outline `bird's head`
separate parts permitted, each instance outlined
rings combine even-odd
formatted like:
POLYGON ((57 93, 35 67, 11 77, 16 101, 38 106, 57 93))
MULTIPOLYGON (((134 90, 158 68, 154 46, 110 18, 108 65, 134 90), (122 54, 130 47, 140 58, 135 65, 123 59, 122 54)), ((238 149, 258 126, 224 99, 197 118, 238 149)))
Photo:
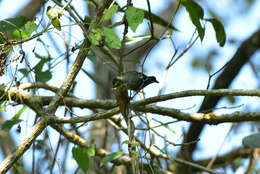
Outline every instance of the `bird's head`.
POLYGON ((155 83, 159 83, 156 78, 155 76, 148 76, 146 81, 148 81, 148 84, 155 83))
POLYGON ((154 76, 146 76, 145 74, 134 71, 123 72, 119 77, 118 75, 115 79, 114 78, 112 82, 113 84, 113 88, 122 87, 131 90, 137 91, 142 89, 148 85, 152 83, 159 83, 154 76))

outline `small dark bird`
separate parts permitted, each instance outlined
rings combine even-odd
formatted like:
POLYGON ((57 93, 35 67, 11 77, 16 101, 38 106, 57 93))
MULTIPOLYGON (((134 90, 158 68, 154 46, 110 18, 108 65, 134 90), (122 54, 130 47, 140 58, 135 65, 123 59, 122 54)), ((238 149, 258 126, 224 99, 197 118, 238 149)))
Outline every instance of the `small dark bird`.
MULTIPOLYGON (((115 90, 115 94, 118 106, 119 106, 120 111, 126 120, 127 117, 128 119, 129 111, 129 104, 130 100, 135 96, 129 98, 127 90, 132 90, 138 92, 145 87, 150 84, 156 82, 154 83, 159 83, 154 76, 147 76, 142 73, 134 71, 127 71, 129 72, 125 72, 113 79, 113 87, 115 90)), ((128 123, 127 119, 126 122, 128 123)))
POLYGON ((121 87, 125 87, 126 89, 135 91, 139 91, 148 85, 152 83, 159 83, 154 76, 147 76, 144 74, 139 72, 133 71, 127 71, 129 72, 125 72, 113 79, 113 88, 121 87))

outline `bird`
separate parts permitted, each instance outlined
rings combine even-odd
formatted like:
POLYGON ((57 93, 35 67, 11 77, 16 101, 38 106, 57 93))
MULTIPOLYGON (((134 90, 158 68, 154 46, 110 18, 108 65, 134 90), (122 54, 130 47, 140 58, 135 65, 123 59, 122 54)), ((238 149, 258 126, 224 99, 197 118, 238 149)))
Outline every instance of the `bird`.
POLYGON ((115 89, 119 87, 122 87, 128 90, 130 90, 137 91, 137 92, 141 90, 145 87, 152 83, 159 83, 155 77, 153 76, 148 76, 143 73, 135 71, 126 71, 128 72, 124 72, 120 75, 114 78, 112 82, 113 84, 113 88, 115 89))
POLYGON ((128 72, 124 72, 114 78, 112 82, 113 86, 113 89, 115 89, 115 94, 117 103, 119 107, 120 111, 125 119, 127 124, 128 124, 128 116, 130 111, 129 108, 129 103, 131 99, 133 99, 136 94, 141 90, 145 87, 152 83, 159 83, 155 77, 153 76, 148 76, 140 72, 134 71, 126 71, 128 72), (134 96, 130 97, 129 98, 127 90, 131 90, 136 92, 136 93, 134 96))

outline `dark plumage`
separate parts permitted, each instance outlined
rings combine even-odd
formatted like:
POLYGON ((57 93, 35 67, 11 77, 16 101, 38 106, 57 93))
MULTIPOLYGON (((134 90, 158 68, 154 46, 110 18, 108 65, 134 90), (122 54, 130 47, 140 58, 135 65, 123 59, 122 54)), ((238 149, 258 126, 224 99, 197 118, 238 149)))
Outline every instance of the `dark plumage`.
POLYGON ((152 83, 159 83, 154 76, 147 76, 144 74, 139 72, 133 71, 123 72, 120 76, 118 76, 114 79, 113 80, 113 88, 116 88, 120 86, 130 90, 138 91, 142 89, 148 85, 152 83))

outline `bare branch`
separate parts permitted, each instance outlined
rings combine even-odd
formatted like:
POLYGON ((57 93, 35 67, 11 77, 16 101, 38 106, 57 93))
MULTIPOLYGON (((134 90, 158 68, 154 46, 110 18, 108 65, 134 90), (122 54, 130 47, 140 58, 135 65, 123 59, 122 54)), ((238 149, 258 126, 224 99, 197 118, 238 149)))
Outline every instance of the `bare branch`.
POLYGON ((19 145, 14 152, 7 156, 0 164, 0 173, 6 173, 14 164, 23 154, 25 151, 29 149, 31 145, 35 140, 47 126, 47 122, 46 119, 41 119, 40 121, 33 126, 31 130, 27 136, 19 145))

